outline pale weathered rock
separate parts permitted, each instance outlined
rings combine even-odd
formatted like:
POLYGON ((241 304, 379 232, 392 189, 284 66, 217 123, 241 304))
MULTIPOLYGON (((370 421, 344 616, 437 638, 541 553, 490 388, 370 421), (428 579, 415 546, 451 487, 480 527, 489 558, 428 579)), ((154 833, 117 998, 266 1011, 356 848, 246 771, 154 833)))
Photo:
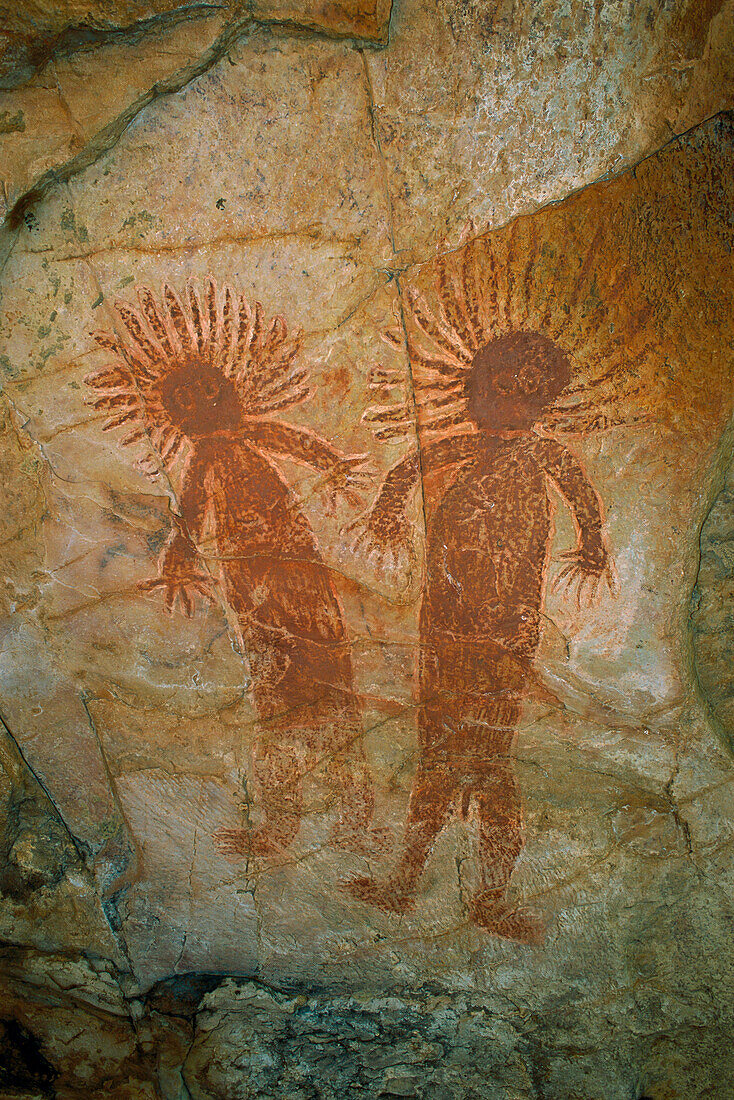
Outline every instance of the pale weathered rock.
POLYGON ((3 60, 10 70, 0 95, 0 155, 2 159, 2 213, 13 226, 23 221, 31 231, 38 225, 34 208, 45 193, 90 165, 111 148, 139 113, 158 99, 176 93, 227 55, 238 41, 257 32, 261 24, 283 34, 311 32, 328 37, 348 37, 375 44, 386 43, 391 0, 381 0, 373 6, 354 0, 344 4, 259 1, 248 5, 226 4, 162 5, 162 9, 143 14, 135 4, 137 19, 128 27, 124 21, 133 14, 125 10, 90 10, 54 11, 42 34, 28 30, 50 13, 23 9, 8 20, 6 34, 9 45, 3 60), (30 32, 33 48, 28 52, 24 40, 30 32), (101 42, 90 52, 88 40, 101 42))
POLYGON ((404 0, 382 52, 336 37, 379 38, 388 12, 341 8, 204 15, 55 59, 12 96, 38 96, 11 171, 2 275, 0 468, 7 500, 0 521, 0 710, 8 732, 0 774, 1 1000, 0 1087, 56 1097, 488 1097, 506 1100, 673 1100, 730 1095, 733 914, 729 526, 733 324, 732 160, 727 5, 438 6, 404 0), (42 117, 56 82, 74 121, 42 117))
POLYGON ((271 2, 264 0, 137 0, 64 0, 50 6, 39 0, 20 0, 15 4, 4 4, 0 11, 0 87, 11 88, 25 82, 52 59, 96 48, 102 52, 108 43, 132 43, 151 38, 187 20, 195 22, 217 13, 231 17, 252 15, 266 21, 285 21, 293 27, 319 30, 335 36, 362 38, 379 42, 386 41, 390 7, 388 0, 373 4, 357 0, 345 0, 341 3, 327 3, 322 0, 299 0, 271 2))
MULTIPOLYGON (((694 662, 699 685, 726 740, 730 740, 734 731, 734 672, 731 603, 734 592, 732 585, 734 577, 734 551, 732 547, 734 536, 734 498, 732 494, 732 468, 730 464, 722 472, 721 487, 707 515, 701 531, 701 558, 692 599, 691 615, 694 662)), ((728 461, 731 447, 727 436, 722 449, 722 461, 728 461)))
MULTIPOLYGON (((91 162, 104 148, 109 147, 132 118, 167 87, 180 87, 212 49, 216 51, 225 20, 217 15, 179 25, 166 33, 164 43, 111 44, 80 59, 77 55, 52 61, 27 84, 10 92, 0 93, 0 111, 6 123, 2 135, 3 190, 6 208, 9 212, 27 191, 50 184, 55 174, 91 162)), ((27 224, 34 227, 37 215, 27 214, 27 224)))
POLYGON ((52 6, 33 0, 21 0, 16 5, 4 4, 0 13, 2 17, 0 45, 0 86, 7 88, 23 83, 54 56, 71 53, 127 34, 130 38, 138 38, 192 16, 197 17, 203 11, 226 7, 215 0, 210 4, 182 3, 178 0, 103 0, 65 0, 52 6))
POLYGON ((455 244, 467 220, 491 229, 640 159, 670 138, 731 104, 733 78, 732 3, 702 5, 692 0, 673 4, 617 2, 601 5, 582 0, 529 5, 510 0, 487 4, 408 0, 395 11, 389 52, 366 56, 380 146, 388 167, 396 247, 408 260, 423 259, 443 240, 455 244))

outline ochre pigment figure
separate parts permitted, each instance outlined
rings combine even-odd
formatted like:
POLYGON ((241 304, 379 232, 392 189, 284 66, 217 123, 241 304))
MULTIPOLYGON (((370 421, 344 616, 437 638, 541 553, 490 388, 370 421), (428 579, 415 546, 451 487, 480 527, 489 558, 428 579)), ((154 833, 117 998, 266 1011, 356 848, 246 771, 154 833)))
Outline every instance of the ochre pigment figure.
POLYGON ((351 658, 338 597, 305 514, 274 460, 284 458, 320 471, 328 506, 339 492, 353 505, 363 478, 363 456, 346 456, 312 432, 274 419, 274 414, 308 399, 307 372, 297 365, 301 337, 289 335, 281 316, 266 324, 259 302, 253 308, 227 286, 221 294, 209 279, 202 298, 194 284, 187 287, 187 305, 166 285, 160 304, 149 289, 139 291, 140 310, 122 301, 117 305, 122 337, 101 332, 95 339, 115 356, 112 364, 86 379, 99 394, 93 404, 109 414, 103 428, 128 427, 125 444, 149 438, 165 469, 180 485, 178 517, 161 561, 159 577, 141 585, 144 590, 162 589, 169 610, 178 603, 188 616, 198 595, 213 600, 217 588, 233 620, 251 668, 252 695, 260 723, 253 754, 255 782, 264 819, 260 828, 223 830, 217 836, 221 849, 233 854, 271 855, 286 847, 298 832, 302 813, 304 776, 322 764, 339 808, 331 842, 344 847, 361 849, 368 844, 374 797, 361 743, 361 713, 354 690, 351 658), (205 567, 208 556, 215 576, 205 567))
MULTIPOLYGON (((402 913, 412 908, 419 881, 437 837, 455 813, 466 818, 472 805, 478 818, 481 886, 469 905, 473 922, 501 936, 530 941, 542 934, 536 919, 507 900, 508 884, 522 847, 521 804, 511 758, 523 696, 533 676, 532 665, 538 647, 553 528, 552 485, 573 515, 577 537, 557 580, 576 587, 577 604, 594 595, 603 577, 613 586, 612 567, 604 542, 602 510, 596 493, 571 450, 538 430, 538 422, 570 383, 570 362, 553 338, 534 330, 516 330, 494 335, 478 314, 475 283, 465 269, 455 281, 440 267, 438 286, 440 307, 435 313, 414 295, 409 299, 414 336, 409 341, 421 445, 390 470, 357 540, 397 559, 412 539, 405 509, 411 493, 421 485, 435 488, 426 492, 426 567, 420 618, 419 699, 419 763, 412 787, 402 853, 388 880, 356 879, 348 887, 358 897, 387 911, 402 913)), ((388 439, 401 429, 399 414, 387 407, 369 410, 366 419, 388 439)), ((394 379, 381 369, 374 384, 388 387, 394 379)))

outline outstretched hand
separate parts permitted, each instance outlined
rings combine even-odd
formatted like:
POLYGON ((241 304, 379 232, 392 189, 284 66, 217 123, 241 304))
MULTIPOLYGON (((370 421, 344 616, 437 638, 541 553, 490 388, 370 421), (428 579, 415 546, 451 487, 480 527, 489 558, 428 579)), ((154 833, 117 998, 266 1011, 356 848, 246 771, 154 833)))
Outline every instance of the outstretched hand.
POLYGON ((378 504, 369 511, 344 527, 341 533, 354 553, 363 554, 379 571, 389 575, 406 570, 415 560, 414 535, 412 526, 402 510, 382 508, 378 504))
POLYGON ((617 597, 619 590, 619 582, 617 572, 611 557, 605 552, 598 560, 590 559, 581 550, 565 551, 561 556, 566 562, 554 580, 552 587, 554 592, 564 591, 568 594, 575 592, 575 601, 578 609, 589 606, 597 596, 601 585, 605 581, 612 597, 617 597))
POLYGON ((164 603, 167 610, 173 612, 179 602, 183 613, 187 617, 192 617, 196 598, 202 598, 208 602, 213 602, 215 597, 212 587, 212 580, 209 574, 197 568, 195 564, 189 557, 169 552, 162 565, 161 574, 157 577, 140 583, 138 587, 141 592, 151 592, 161 589, 164 594, 164 603))
POLYGON ((320 483, 319 488, 327 515, 334 516, 339 495, 352 507, 359 507, 363 504, 360 493, 371 486, 372 478, 367 455, 350 455, 337 460, 325 474, 320 483))

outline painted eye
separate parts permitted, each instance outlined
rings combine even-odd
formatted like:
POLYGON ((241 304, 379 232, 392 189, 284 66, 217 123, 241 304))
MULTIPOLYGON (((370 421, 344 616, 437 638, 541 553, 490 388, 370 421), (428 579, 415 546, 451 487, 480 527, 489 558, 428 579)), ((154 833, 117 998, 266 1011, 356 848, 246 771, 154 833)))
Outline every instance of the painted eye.
POLYGON ((205 398, 209 400, 214 400, 219 395, 220 389, 219 383, 214 379, 209 379, 202 383, 202 393, 205 398))
POLYGON ((180 388, 173 396, 173 404, 182 410, 189 411, 195 407, 195 400, 193 394, 187 388, 180 388))
POLYGON ((518 392, 526 396, 530 396, 538 392, 541 385, 541 381, 535 369, 526 367, 520 371, 517 377, 517 388, 518 392))
POLYGON ((507 371, 500 374, 495 378, 494 387, 497 393, 504 397, 515 395, 518 389, 517 378, 513 373, 507 371))

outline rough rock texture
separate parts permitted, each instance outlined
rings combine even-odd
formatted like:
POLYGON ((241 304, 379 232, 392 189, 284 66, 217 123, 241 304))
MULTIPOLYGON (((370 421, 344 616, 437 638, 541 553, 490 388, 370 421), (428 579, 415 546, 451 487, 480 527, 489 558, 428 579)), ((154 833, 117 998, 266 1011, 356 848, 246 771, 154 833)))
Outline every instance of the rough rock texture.
POLYGON ((0 1095, 198 1098, 400 1096, 607 1100, 732 1097, 732 579, 733 121, 731 3, 401 3, 379 6, 131 6, 22 8, 9 19, 2 126, 5 221, 2 231, 0 609, 0 1095))
MULTIPOLYGON (((151 55, 167 52, 163 37, 170 28, 188 20, 198 29, 201 20, 217 14, 235 21, 248 17, 289 24, 293 28, 315 29, 336 37, 354 37, 386 42, 390 7, 386 0, 345 0, 341 3, 315 2, 311 3, 261 0, 201 0, 187 3, 173 0, 65 0, 48 6, 41 0, 21 0, 14 4, 4 3, 0 9, 0 87, 7 89, 23 84, 52 61, 84 51, 87 60, 90 48, 106 53, 107 44, 122 44, 124 49, 147 40, 158 41, 151 55)), ((115 61, 107 54, 108 71, 115 61)))
POLYGON ((390 12, 389 1, 304 4, 253 0, 249 3, 162 5, 137 13, 140 18, 126 26, 133 13, 123 4, 118 11, 106 4, 65 11, 25 5, 13 9, 4 20, 6 47, 0 64, 0 136, 3 214, 13 226, 24 220, 34 223, 33 207, 47 191, 88 166, 113 147, 128 125, 152 102, 175 93, 224 58, 237 42, 268 26, 276 36, 313 32, 326 38, 347 38, 376 44, 386 42, 390 12))
MULTIPOLYGON (((726 743, 730 743, 734 733, 733 699, 734 695, 734 622, 730 613, 734 572, 734 496, 733 471, 730 465, 722 470, 719 490, 707 514, 700 533, 700 563, 691 602, 691 631, 694 666, 700 689, 711 709, 711 717, 726 743)), ((730 445, 725 447, 724 456, 730 449, 730 445)))

